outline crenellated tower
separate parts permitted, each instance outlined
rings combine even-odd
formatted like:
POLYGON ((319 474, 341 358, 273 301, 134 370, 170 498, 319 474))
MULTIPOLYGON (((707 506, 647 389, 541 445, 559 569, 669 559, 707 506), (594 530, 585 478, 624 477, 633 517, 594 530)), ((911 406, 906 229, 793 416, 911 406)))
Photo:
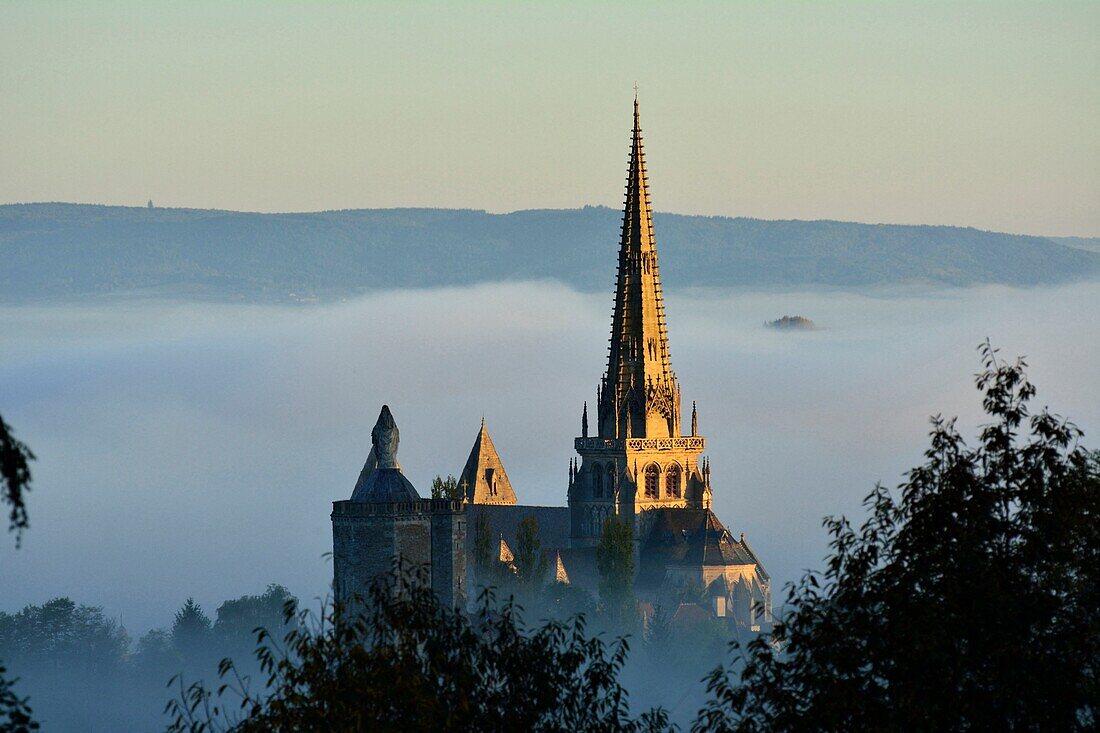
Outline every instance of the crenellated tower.
POLYGON ((581 460, 570 464, 569 501, 571 512, 571 542, 577 548, 596 544, 604 521, 611 516, 633 517, 636 537, 642 537, 649 525, 648 510, 666 507, 702 508, 709 505, 709 472, 704 472, 699 460, 706 441, 697 432, 694 404, 691 435, 681 436, 681 400, 679 383, 672 370, 637 97, 634 98, 634 120, 619 251, 607 369, 597 389, 596 417, 597 435, 589 436, 586 404, 582 418, 582 436, 574 441, 581 460))

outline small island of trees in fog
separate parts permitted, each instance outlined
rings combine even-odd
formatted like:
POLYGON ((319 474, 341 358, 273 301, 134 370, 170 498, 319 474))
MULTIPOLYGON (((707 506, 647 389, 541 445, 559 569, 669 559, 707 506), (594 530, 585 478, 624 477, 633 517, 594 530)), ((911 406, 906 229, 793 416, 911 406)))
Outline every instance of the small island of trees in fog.
POLYGON ((818 326, 811 320, 799 315, 793 316, 785 315, 780 318, 775 320, 764 322, 766 327, 777 330, 815 330, 818 326))

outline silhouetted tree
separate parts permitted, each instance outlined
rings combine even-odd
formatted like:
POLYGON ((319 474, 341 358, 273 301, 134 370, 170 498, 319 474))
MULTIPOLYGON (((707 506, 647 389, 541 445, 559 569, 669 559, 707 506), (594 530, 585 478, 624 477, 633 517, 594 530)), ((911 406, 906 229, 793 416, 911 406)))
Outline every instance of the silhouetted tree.
POLYGON ((24 496, 30 491, 31 475, 29 464, 35 457, 28 447, 14 437, 12 428, 0 417, 0 503, 9 505, 9 531, 16 532, 16 547, 20 545, 22 533, 28 526, 28 517, 24 496))
POLYGON ((482 588, 496 585, 500 578, 498 556, 494 553, 493 538, 488 518, 484 512, 479 512, 475 521, 473 543, 473 558, 476 582, 482 588))
POLYGON ((171 731, 380 731, 635 731, 668 729, 665 713, 653 710, 634 720, 629 715, 626 690, 616 681, 628 649, 624 639, 611 644, 586 636, 583 618, 526 629, 512 603, 495 610, 486 593, 475 615, 441 605, 420 576, 402 570, 395 578, 379 578, 371 585, 364 615, 351 619, 338 611, 323 613, 319 619, 300 611, 297 628, 287 633, 280 648, 267 644, 257 650, 268 678, 270 692, 253 692, 228 660, 220 670, 227 686, 216 693, 197 683, 181 690, 181 697, 170 705, 174 720, 171 731))
POLYGON ((446 499, 452 501, 461 501, 464 497, 455 477, 449 474, 445 479, 437 475, 433 481, 431 489, 431 497, 434 499, 446 499))
POLYGON ((637 604, 633 593, 634 569, 633 531, 630 524, 615 517, 609 517, 604 523, 596 550, 597 568, 599 575, 599 595, 601 612, 610 623, 628 630, 637 621, 637 604))
MULTIPOLYGON (((25 503, 25 496, 30 490, 31 474, 28 463, 36 458, 27 446, 14 438, 10 428, 0 416, 0 504, 9 504, 9 532, 16 532, 16 547, 20 545, 22 533, 28 526, 28 516, 25 503)), ((14 690, 15 680, 10 680, 5 677, 7 670, 0 662, 0 730, 10 730, 14 733, 21 733, 39 729, 39 725, 33 720, 27 697, 19 697, 14 690)))
POLYGON ((897 496, 880 485, 865 499, 869 516, 857 530, 844 517, 825 519, 832 552, 822 573, 810 573, 788 591, 787 611, 770 636, 751 641, 732 669, 718 670, 709 678, 710 699, 694 730, 791 731, 1095 730, 1100 692, 1100 466, 1079 444, 1080 430, 1045 410, 1032 415, 1027 404, 1035 393, 1022 360, 1005 364, 987 342, 981 348, 983 368, 976 381, 990 422, 981 428, 976 447, 967 447, 952 421, 935 417, 925 464, 910 471, 897 496))
POLYGON ((120 667, 129 647, 129 638, 117 622, 104 616, 102 607, 75 604, 70 598, 56 598, 39 606, 31 605, 14 614, 0 613, 0 654, 10 660, 18 660, 23 668, 47 665, 55 667, 62 666, 71 671, 79 670, 102 673, 120 667))
POLYGON ((539 533, 537 519, 533 516, 526 516, 520 522, 517 529, 514 557, 517 581, 527 600, 533 599, 542 588, 550 560, 543 549, 539 533))
POLYGON ((139 638, 131 658, 131 662, 135 670, 144 677, 157 677, 166 678, 180 669, 180 657, 173 648, 171 633, 164 629, 151 629, 139 638))
POLYGON ((238 659, 252 651, 255 635, 259 629, 265 628, 274 632, 279 630, 284 618, 284 609, 287 603, 297 606, 297 599, 282 585, 270 584, 262 595, 246 595, 234 600, 227 600, 218 607, 212 630, 220 654, 238 659))
POLYGON ((175 615, 174 621, 171 632, 172 642, 174 649, 185 656, 193 656, 203 654, 208 650, 212 635, 212 624, 210 619, 193 599, 189 597, 182 608, 175 615))

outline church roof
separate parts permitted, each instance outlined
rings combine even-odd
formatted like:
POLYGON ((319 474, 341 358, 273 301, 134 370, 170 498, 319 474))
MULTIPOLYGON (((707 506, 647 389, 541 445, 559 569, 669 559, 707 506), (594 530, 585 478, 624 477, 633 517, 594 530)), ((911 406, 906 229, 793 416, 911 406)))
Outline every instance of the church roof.
POLYGON ((457 483, 463 492, 465 501, 476 504, 498 504, 513 505, 517 503, 517 499, 495 446, 482 419, 481 427, 464 468, 457 483))
POLYGON ((679 429, 679 393, 671 366, 662 291, 659 273, 637 96, 634 103, 634 121, 617 271, 616 291, 607 370, 599 391, 599 436, 604 437, 645 437, 653 428, 661 431, 654 437, 667 437, 670 429, 647 424, 647 416, 656 411, 662 414, 679 429))
POLYGON ((570 584, 571 581, 562 560, 560 551, 555 551, 555 582, 559 583, 570 584))
POLYGON ((664 578, 666 568, 670 565, 701 567, 712 566, 758 565, 757 559, 737 540, 733 537, 710 509, 667 508, 655 510, 659 512, 643 545, 641 553, 639 584, 658 586, 664 578))
POLYGON ((419 500, 420 496, 413 485, 404 476, 396 458, 399 439, 399 431, 387 405, 383 406, 372 432, 372 447, 352 494, 351 500, 356 502, 387 503, 419 500))

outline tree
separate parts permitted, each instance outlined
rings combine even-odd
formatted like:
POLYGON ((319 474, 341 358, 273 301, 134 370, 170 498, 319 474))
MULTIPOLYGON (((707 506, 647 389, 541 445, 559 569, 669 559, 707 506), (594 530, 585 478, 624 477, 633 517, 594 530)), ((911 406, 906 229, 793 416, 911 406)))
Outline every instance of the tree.
POLYGON ((1022 361, 1003 363, 988 342, 981 347, 983 370, 975 379, 989 423, 981 427, 975 448, 967 447, 952 421, 935 417, 924 464, 911 470, 897 495, 878 485, 865 501, 869 516, 857 530, 843 517, 825 519, 831 550, 824 572, 810 573, 788 591, 787 611, 769 636, 749 642, 731 668, 716 670, 707 681, 711 697, 694 730, 770 731, 1072 730, 1096 729, 1100 692, 1100 463, 1079 444, 1080 430, 1045 409, 1033 415, 1027 405, 1035 393, 1022 361))
POLYGON ((586 635, 583 618, 526 629, 513 603, 495 610, 488 593, 482 594, 480 606, 474 614, 441 605, 423 578, 404 568, 389 578, 380 576, 372 583, 362 616, 351 619, 338 608, 324 611, 318 619, 300 611, 297 626, 286 634, 282 644, 269 644, 261 637, 257 650, 268 685, 256 692, 228 659, 219 669, 225 686, 213 692, 199 683, 181 689, 180 698, 170 703, 171 731, 350 731, 580 731, 666 731, 668 717, 659 709, 631 719, 626 692, 617 680, 628 650, 624 639, 609 644, 586 635))
POLYGON ((31 666, 63 666, 68 670, 102 673, 120 666, 129 646, 129 638, 116 620, 105 618, 102 607, 78 605, 68 598, 55 598, 39 606, 29 604, 16 614, 0 613, 0 654, 10 660, 18 660, 22 669, 31 666))
POLYGON ((194 599, 189 597, 182 608, 175 615, 173 626, 171 632, 173 647, 180 653, 186 656, 205 653, 208 649, 212 633, 212 625, 211 621, 194 599))
POLYGON ((14 683, 18 681, 17 679, 10 680, 5 677, 7 671, 1 662, 0 664, 0 730, 7 731, 11 733, 26 733, 39 730, 39 724, 33 720, 27 697, 19 697, 14 690, 14 683))
POLYGON ((615 517, 609 517, 604 523, 596 550, 597 568, 599 575, 599 594, 601 610, 610 623, 628 628, 636 622, 637 606, 633 592, 634 574, 634 551, 632 525, 615 517))
POLYGON ((534 516, 528 515, 521 520, 517 528, 516 547, 514 554, 514 561, 516 569, 516 580, 528 599, 533 598, 542 588, 549 563, 549 559, 542 547, 537 520, 534 516))
POLYGON ((22 533, 28 526, 28 517, 24 496, 30 491, 31 475, 29 464, 35 457, 28 447, 14 437, 12 428, 0 417, 0 504, 10 505, 9 518, 9 532, 14 531, 16 535, 16 547, 20 545, 22 533))
POLYGON ((475 575, 477 584, 484 588, 496 583, 500 577, 498 557, 493 554, 493 538, 487 515, 483 512, 478 512, 474 527, 473 556, 475 575))
POLYGON ((452 501, 462 501, 464 497, 455 477, 449 474, 446 479, 437 475, 433 480, 431 490, 431 497, 434 499, 444 499, 452 501))
MULTIPOLYGON (((31 474, 28 463, 36 458, 27 446, 14 438, 11 429, 0 415, 0 504, 10 504, 9 521, 9 532, 16 532, 16 548, 20 546, 22 533, 28 526, 28 516, 25 503, 25 496, 30 490, 31 474)), ((0 662, 0 729, 21 733, 40 729, 34 720, 26 697, 18 697, 13 688, 16 681, 5 678, 6 669, 0 662)))
POLYGON ((238 659, 252 650, 254 638, 259 629, 264 628, 271 630, 279 630, 284 618, 284 610, 289 603, 292 609, 297 607, 298 600, 282 585, 270 584, 262 595, 246 595, 234 600, 227 600, 218 607, 212 631, 221 653, 238 659))

